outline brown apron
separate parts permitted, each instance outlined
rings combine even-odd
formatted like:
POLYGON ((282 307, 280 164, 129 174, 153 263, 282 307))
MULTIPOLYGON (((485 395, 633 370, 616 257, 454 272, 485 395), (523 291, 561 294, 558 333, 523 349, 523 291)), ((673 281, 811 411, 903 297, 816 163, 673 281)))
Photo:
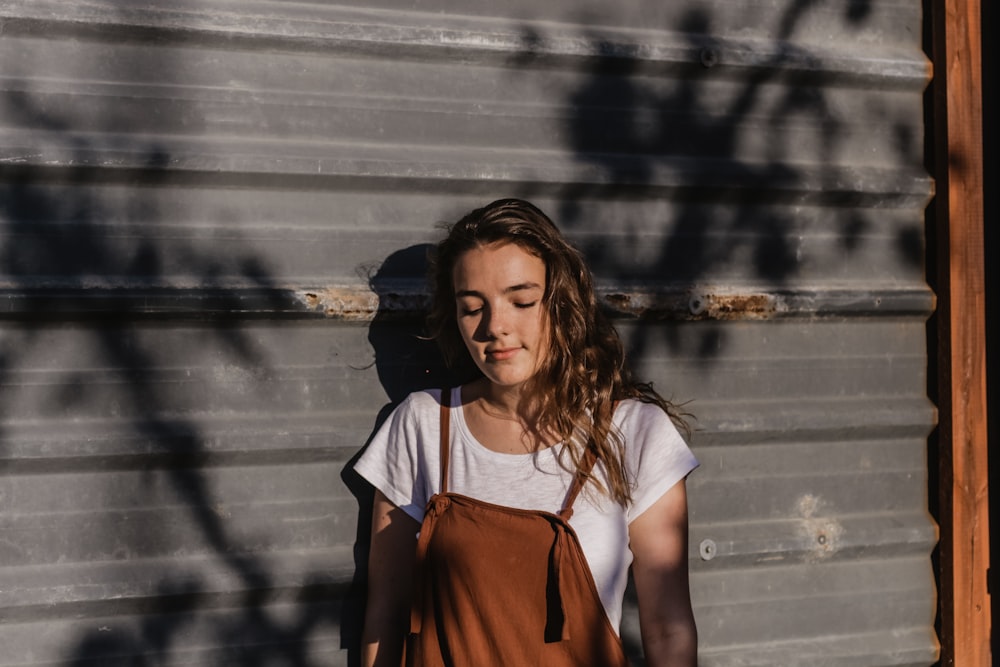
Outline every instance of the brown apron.
MULTIPOLYGON (((430 497, 418 539, 410 631, 404 664, 410 667, 581 667, 624 667, 627 663, 620 640, 608 620, 576 534, 567 522, 586 475, 577 473, 559 514, 498 506, 448 491, 449 437, 449 390, 442 391, 441 424, 441 492, 430 497)), ((595 462, 591 454, 583 466, 588 472, 595 462)))

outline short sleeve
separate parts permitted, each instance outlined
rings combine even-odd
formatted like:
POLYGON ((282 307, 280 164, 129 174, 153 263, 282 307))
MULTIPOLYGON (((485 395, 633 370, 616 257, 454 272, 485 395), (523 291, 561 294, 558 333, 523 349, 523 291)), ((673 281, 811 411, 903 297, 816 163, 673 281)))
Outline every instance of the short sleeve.
POLYGON ((627 511, 627 521, 631 523, 699 465, 697 460, 669 417, 659 406, 633 400, 622 403, 616 412, 615 421, 624 437, 626 465, 634 484, 632 502, 627 511))
POLYGON ((417 392, 407 397, 391 414, 375 435, 354 467, 355 471, 385 495, 390 501, 416 520, 422 521, 433 480, 428 479, 428 471, 431 465, 436 466, 437 439, 439 435, 438 412, 439 398, 429 392, 417 392), (435 453, 434 462, 428 461, 428 451, 435 453), (427 447, 428 441, 432 441, 432 447, 427 447))

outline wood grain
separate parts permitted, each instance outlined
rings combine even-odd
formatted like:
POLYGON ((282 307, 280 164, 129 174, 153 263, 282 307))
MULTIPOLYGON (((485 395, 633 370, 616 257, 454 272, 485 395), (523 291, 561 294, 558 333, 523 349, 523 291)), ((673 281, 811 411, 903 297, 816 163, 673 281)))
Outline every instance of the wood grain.
POLYGON ((981 41, 980 0, 936 0, 934 8, 935 173, 937 181, 938 296, 940 445, 941 603, 942 665, 986 667, 991 665, 989 593, 986 586, 989 563, 984 242, 981 41))

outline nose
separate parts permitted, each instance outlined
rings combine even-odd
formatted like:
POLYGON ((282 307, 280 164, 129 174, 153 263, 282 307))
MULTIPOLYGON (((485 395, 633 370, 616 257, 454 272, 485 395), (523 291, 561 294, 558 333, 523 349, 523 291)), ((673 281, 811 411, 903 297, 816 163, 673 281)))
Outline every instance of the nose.
POLYGON ((497 307, 493 306, 484 309, 484 316, 481 325, 481 330, 485 337, 490 340, 495 340, 508 333, 508 323, 506 314, 502 306, 497 307))

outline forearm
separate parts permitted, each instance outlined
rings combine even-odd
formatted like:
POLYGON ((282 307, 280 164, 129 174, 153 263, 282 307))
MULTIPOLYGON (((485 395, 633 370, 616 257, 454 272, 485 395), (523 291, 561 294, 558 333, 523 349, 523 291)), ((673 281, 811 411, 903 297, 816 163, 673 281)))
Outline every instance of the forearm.
POLYGON ((390 503, 381 492, 376 492, 372 521, 372 538, 369 556, 368 589, 361 655, 363 667, 400 667, 405 637, 409 628, 411 577, 416 542, 415 536, 420 524, 390 503))
POLYGON ((688 621, 656 624, 654 628, 642 628, 642 641, 647 667, 697 667, 697 633, 693 617, 688 621))
POLYGON ((687 561, 687 511, 685 486, 681 481, 651 508, 634 520, 630 528, 630 544, 634 555, 633 570, 638 600, 640 624, 644 652, 648 667, 697 667, 697 632, 690 598, 687 561))
POLYGON ((361 651, 361 667, 399 667, 402 658, 404 638, 406 633, 405 620, 398 613, 392 618, 387 618, 383 615, 370 612, 366 614, 361 651))

